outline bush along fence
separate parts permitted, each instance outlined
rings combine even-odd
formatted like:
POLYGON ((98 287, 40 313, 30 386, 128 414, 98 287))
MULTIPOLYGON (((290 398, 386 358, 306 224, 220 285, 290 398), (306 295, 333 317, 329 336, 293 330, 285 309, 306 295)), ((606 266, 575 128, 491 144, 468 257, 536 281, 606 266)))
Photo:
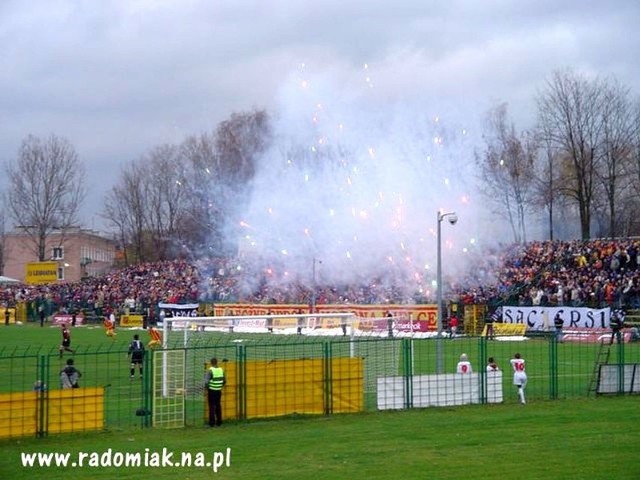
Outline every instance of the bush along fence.
POLYGON ((607 340, 563 343, 552 335, 528 339, 472 337, 413 339, 405 338, 324 339, 320 338, 273 339, 263 336, 241 339, 219 333, 198 344, 180 348, 170 342, 167 349, 147 350, 142 364, 131 378, 129 357, 123 349, 95 349, 61 357, 57 351, 0 350, 0 367, 5 373, 0 380, 0 438, 47 435, 67 432, 204 426, 207 413, 204 377, 210 358, 215 356, 225 371, 227 381, 223 391, 223 420, 228 421, 295 415, 323 415, 379 410, 496 403, 514 403, 520 401, 514 384, 511 360, 517 352, 525 362, 528 381, 525 390, 526 402, 611 394, 640 394, 640 343, 611 343, 607 340), (71 356, 79 373, 78 388, 64 388, 61 375, 71 356), (461 357, 468 362, 463 373, 457 373, 461 357), (488 364, 494 365, 497 371, 487 372, 488 364))

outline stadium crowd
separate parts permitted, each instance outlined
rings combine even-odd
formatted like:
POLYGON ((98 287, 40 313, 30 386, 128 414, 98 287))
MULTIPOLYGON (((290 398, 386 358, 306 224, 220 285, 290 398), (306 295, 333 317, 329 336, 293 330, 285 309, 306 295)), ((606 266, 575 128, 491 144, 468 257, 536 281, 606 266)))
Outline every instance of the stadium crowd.
MULTIPOLYGON (((158 303, 225 302, 310 304, 314 299, 317 304, 380 304, 433 303, 434 299, 419 291, 408 295, 402 286, 372 278, 364 285, 316 285, 315 292, 307 285, 301 283, 273 284, 266 273, 259 275, 239 258, 217 258, 197 261, 177 260, 140 264, 114 270, 104 276, 88 278, 76 283, 4 286, 0 290, 0 302, 10 305, 20 300, 35 306, 46 304, 49 315, 55 311, 94 310, 99 317, 113 310, 141 311, 158 303)), ((464 278, 449 282, 447 300, 466 304, 553 305, 640 308, 640 270, 638 266, 639 239, 622 240, 558 241, 538 241, 487 251, 464 278)))
POLYGON ((513 305, 534 306, 561 305, 598 307, 611 306, 630 308, 640 308, 640 271, 638 267, 639 239, 622 240, 558 241, 539 241, 510 247, 503 256, 503 260, 496 271, 496 281, 487 286, 468 289, 463 284, 457 292, 464 303, 499 303, 513 305))

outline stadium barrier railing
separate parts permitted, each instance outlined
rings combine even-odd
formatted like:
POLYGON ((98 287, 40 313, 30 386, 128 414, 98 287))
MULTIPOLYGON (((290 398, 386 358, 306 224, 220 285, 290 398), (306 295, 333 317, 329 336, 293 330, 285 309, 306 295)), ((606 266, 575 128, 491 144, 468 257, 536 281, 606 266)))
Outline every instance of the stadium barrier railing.
POLYGON ((437 367, 437 340, 433 338, 326 338, 291 335, 210 334, 197 337, 197 343, 184 348, 180 332, 176 332, 175 342, 170 342, 166 349, 148 350, 144 362, 142 379, 136 369, 134 378, 130 378, 130 360, 122 346, 105 346, 78 350, 73 355, 75 365, 82 373, 80 388, 68 393, 60 389, 60 373, 71 353, 60 358, 58 349, 0 348, 0 438, 94 430, 132 430, 157 426, 203 426, 207 413, 204 378, 207 363, 212 356, 224 361, 230 379, 225 396, 225 414, 230 421, 243 421, 255 418, 301 414, 331 414, 348 411, 372 411, 388 408, 418 408, 435 405, 457 405, 469 403, 518 402, 509 361, 517 351, 526 361, 528 402, 587 397, 591 394, 637 394, 635 372, 640 373, 640 343, 594 342, 592 338, 561 343, 554 335, 543 335, 527 339, 512 337, 489 339, 478 335, 440 339, 444 362, 441 372, 437 367), (166 393, 162 387, 163 369, 180 368, 166 372, 176 378, 172 394, 179 399, 182 415, 162 424, 160 416, 166 393), (462 379, 455 373, 458 360, 463 353, 470 360, 474 376, 462 379), (503 372, 499 379, 485 373, 490 357, 503 372), (177 351, 180 363, 173 366, 161 362, 167 351, 177 351), (607 386, 593 389, 602 379, 598 375, 603 375, 607 386))

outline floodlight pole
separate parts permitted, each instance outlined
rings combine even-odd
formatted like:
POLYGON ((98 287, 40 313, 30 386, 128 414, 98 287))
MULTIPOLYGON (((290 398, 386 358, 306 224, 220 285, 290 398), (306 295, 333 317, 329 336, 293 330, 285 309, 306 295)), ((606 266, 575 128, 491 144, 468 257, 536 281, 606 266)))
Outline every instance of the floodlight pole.
POLYGON ((437 215, 437 280, 437 327, 436 350, 436 373, 439 374, 444 373, 444 364, 442 343, 443 335, 443 321, 442 300, 443 302, 442 273, 441 232, 441 223, 444 218, 450 217, 450 222, 453 226, 457 220, 457 216, 455 212, 441 213, 438 210, 437 215))
POLYGON ((316 264, 319 260, 314 256, 312 262, 312 289, 311 308, 311 312, 309 313, 315 313, 316 309, 316 264))

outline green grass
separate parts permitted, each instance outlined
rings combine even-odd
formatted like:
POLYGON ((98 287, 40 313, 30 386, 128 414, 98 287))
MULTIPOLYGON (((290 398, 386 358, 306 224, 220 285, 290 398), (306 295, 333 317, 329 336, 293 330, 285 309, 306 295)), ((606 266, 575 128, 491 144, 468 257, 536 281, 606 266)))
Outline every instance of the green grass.
MULTIPOLYGON (((219 478, 268 479, 368 479, 422 478, 463 479, 539 478, 610 479, 640 478, 640 436, 636 433, 640 418, 638 395, 585 398, 598 346, 594 344, 557 344, 558 372, 558 401, 550 401, 550 343, 544 339, 486 342, 486 355, 493 356, 504 371, 504 404, 343 415, 276 419, 226 424, 221 430, 203 429, 204 403, 202 397, 194 396, 187 401, 189 428, 173 430, 143 429, 135 411, 142 402, 142 382, 129 380, 127 347, 136 331, 146 341, 146 332, 120 329, 115 340, 106 337, 101 326, 73 328, 72 335, 76 364, 83 373, 82 386, 104 385, 107 423, 105 432, 5 440, 0 442, 0 478, 112 478, 117 475, 124 478, 211 478, 211 470, 194 468, 81 468, 25 468, 20 465, 20 452, 104 452, 108 449, 124 452, 143 452, 145 447, 157 452, 165 447, 175 452, 210 452, 232 448, 231 467, 218 471, 219 478), (509 360, 518 350, 528 362, 527 406, 518 406, 509 371, 509 360)), ((59 360, 60 328, 31 325, 0 327, 0 392, 28 390, 47 364, 55 374, 70 354, 59 360)), ((197 373, 212 354, 233 359, 240 338, 249 358, 293 358, 322 356, 325 338, 272 335, 201 334, 197 337, 200 347, 189 354, 189 363, 197 373)), ((397 375, 403 373, 402 348, 407 342, 380 340, 359 343, 355 353, 365 359, 366 375, 397 375)), ((474 337, 442 341, 445 372, 453 372, 460 353, 466 352, 478 371, 484 342, 474 337)), ((413 341, 411 361, 416 374, 435 373, 436 342, 429 340, 413 341)), ((330 338, 332 355, 349 355, 350 347, 348 340, 330 338)), ((640 363, 640 344, 624 345, 624 361, 640 363)), ((375 393, 367 393, 367 406, 375 411, 375 393)), ((175 333, 169 338, 174 345, 181 345, 182 335, 175 333)), ((45 381, 55 389, 57 379, 52 373, 45 381)), ((613 347, 611 361, 617 360, 617 346, 613 347)))
POLYGON ((203 452, 208 456, 215 451, 231 448, 231 465, 218 471, 218 478, 235 479, 350 479, 504 479, 640 479, 640 437, 637 432, 640 416, 637 397, 616 397, 531 403, 525 406, 513 405, 475 406, 285 419, 228 424, 219 429, 194 428, 164 431, 153 430, 67 435, 44 438, 1 441, 0 476, 6 478, 86 479, 91 478, 190 479, 213 478, 213 471, 205 468, 54 468, 21 467, 20 452, 104 452, 108 449, 123 452, 159 451, 164 447, 174 452, 203 452))

